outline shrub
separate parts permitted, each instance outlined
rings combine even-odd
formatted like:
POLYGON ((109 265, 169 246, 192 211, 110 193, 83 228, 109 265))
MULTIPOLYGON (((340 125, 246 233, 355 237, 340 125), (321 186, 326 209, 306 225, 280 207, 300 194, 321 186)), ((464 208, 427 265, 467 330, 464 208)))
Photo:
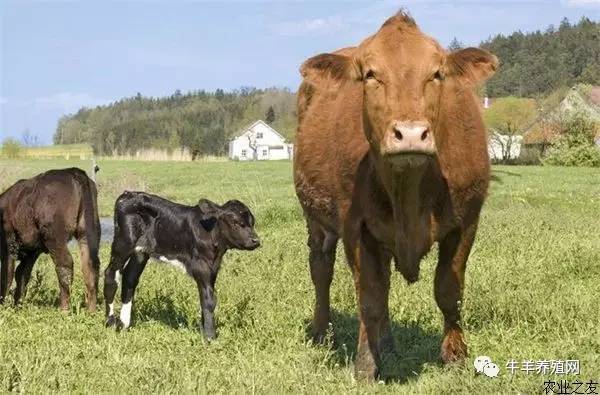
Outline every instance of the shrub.
POLYGON ((2 144, 2 156, 12 159, 20 157, 22 149, 20 143, 16 140, 12 138, 6 138, 2 144))
POLYGON ((563 122, 561 137, 553 144, 548 153, 547 157, 543 160, 543 164, 563 166, 577 166, 600 167, 600 149, 594 144, 594 139, 596 127, 590 119, 580 114, 576 114, 563 122))

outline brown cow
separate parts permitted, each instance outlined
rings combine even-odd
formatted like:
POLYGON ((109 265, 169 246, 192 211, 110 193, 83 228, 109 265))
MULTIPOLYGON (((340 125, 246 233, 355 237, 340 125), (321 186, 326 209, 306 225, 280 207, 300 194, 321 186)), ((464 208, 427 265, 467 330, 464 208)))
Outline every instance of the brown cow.
POLYGON ((310 271, 316 290, 316 303, 312 327, 315 341, 323 340, 330 317, 329 293, 338 238, 342 237, 348 262, 353 272, 357 296, 360 327, 357 359, 355 365, 357 376, 370 379, 377 375, 382 350, 393 346, 388 306, 391 258, 406 280, 411 283, 418 279, 420 261, 436 240, 439 244, 439 258, 435 278, 435 299, 444 316, 444 335, 440 356, 445 363, 466 358, 467 349, 459 323, 465 266, 475 235, 480 212, 486 195, 490 173, 486 133, 473 87, 493 74, 497 65, 496 57, 480 49, 470 48, 448 53, 433 39, 423 34, 409 16, 399 13, 385 22, 379 31, 356 47, 311 57, 300 67, 303 78, 298 97, 299 122, 294 167, 295 188, 307 221, 310 271))
POLYGON ((97 209, 97 193, 95 184, 82 169, 71 168, 59 170, 51 170, 26 180, 20 180, 0 195, 0 304, 5 299, 12 282, 14 273, 16 281, 14 296, 15 305, 24 297, 34 263, 42 252, 49 253, 55 263, 60 289, 60 309, 69 309, 70 287, 73 275, 73 262, 67 243, 74 236, 78 241, 86 290, 86 301, 90 311, 96 311, 97 291, 100 264, 98 253, 101 232, 97 209), (21 261, 15 272, 14 265, 16 260, 21 261))

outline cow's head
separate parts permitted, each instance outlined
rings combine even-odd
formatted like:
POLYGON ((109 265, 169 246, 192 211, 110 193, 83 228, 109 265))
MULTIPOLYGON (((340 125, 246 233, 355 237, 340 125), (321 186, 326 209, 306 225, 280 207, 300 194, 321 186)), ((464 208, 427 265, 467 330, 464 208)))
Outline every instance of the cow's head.
POLYGON ((253 250, 260 246, 260 240, 254 229, 255 219, 253 215, 247 206, 238 200, 230 200, 221 206, 207 199, 203 199, 199 201, 199 206, 203 216, 201 220, 201 224, 206 231, 211 231, 218 226, 220 235, 225 239, 223 241, 227 243, 227 247, 244 250, 253 250))
POLYGON ((305 80, 316 85, 333 85, 334 89, 341 83, 352 81, 363 85, 363 118, 364 130, 372 151, 385 161, 398 165, 408 163, 424 163, 423 159, 436 154, 436 124, 441 100, 452 100, 451 96, 456 94, 456 89, 443 89, 446 84, 473 87, 491 76, 497 67, 497 60, 495 56, 481 49, 469 48, 448 53, 436 41, 422 33, 411 18, 402 12, 386 21, 379 31, 352 50, 346 50, 331 54, 321 54, 307 60, 301 67, 301 72, 305 80))

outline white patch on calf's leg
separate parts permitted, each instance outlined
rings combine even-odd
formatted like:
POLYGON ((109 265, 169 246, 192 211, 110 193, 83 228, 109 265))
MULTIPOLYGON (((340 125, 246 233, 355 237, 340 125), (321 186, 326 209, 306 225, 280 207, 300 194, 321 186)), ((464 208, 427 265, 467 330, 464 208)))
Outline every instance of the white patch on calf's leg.
POLYGON ((180 261, 175 259, 168 259, 168 258, 164 256, 160 256, 159 259, 162 262, 167 263, 185 272, 187 272, 185 265, 180 261))
POLYGON ((118 285, 122 284, 121 283, 121 277, 122 277, 120 269, 119 271, 118 269, 115 273, 115 280, 118 285))
POLYGON ((132 301, 125 303, 122 304, 120 315, 120 321, 122 322, 123 326, 124 329, 129 327, 131 322, 132 301))
POLYGON ((114 315, 114 302, 109 304, 109 317, 114 315))

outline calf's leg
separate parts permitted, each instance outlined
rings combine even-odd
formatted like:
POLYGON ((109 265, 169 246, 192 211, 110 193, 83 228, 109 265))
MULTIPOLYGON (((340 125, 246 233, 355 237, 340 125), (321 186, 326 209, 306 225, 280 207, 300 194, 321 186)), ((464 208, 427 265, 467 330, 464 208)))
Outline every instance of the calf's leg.
POLYGON ((308 245, 310 249, 309 255, 310 273, 315 289, 315 295, 316 299, 312 324, 312 335, 314 342, 321 343, 326 340, 326 333, 330 320, 330 288, 334 272, 334 268, 336 249, 338 237, 330 233, 326 233, 321 226, 308 219, 308 245))
POLYGON ((98 246, 89 246, 87 239, 84 237, 78 240, 84 282, 86 287, 86 304, 90 312, 96 311, 97 299, 97 293, 99 276, 100 262, 98 256, 98 246))
POLYGON ((460 324, 460 310, 462 299, 466 264, 474 239, 477 226, 476 222, 462 231, 457 229, 451 232, 439 243, 439 259, 436 271, 434 283, 435 299, 444 317, 444 336, 441 348, 441 359, 445 363, 463 360, 467 355, 467 347, 460 324))
POLYGON ((346 248, 349 262, 352 267, 357 295, 359 323, 359 332, 357 356, 355 363, 355 375, 360 379, 373 380, 378 376, 383 351, 388 351, 394 346, 391 332, 388 303, 390 283, 390 256, 386 254, 380 245, 366 230, 362 229, 358 238, 355 242, 347 243, 346 248))
POLYGON ((217 302, 216 295, 214 289, 216 278, 216 273, 205 272, 203 271, 192 274, 197 284, 199 294, 201 309, 201 328, 207 340, 211 341, 217 337, 216 332, 216 328, 214 316, 214 312, 217 302))
POLYGON ((145 267, 149 257, 147 254, 139 253, 134 253, 130 258, 123 271, 121 293, 121 301, 122 303, 119 321, 117 323, 117 329, 127 329, 131 324, 131 318, 132 306, 135 290, 139 282, 140 277, 145 267))
MULTIPOLYGON (((16 270, 15 276, 16 278, 16 287, 14 293, 14 301, 15 305, 19 304, 22 298, 26 297, 26 288, 31 276, 32 269, 36 261, 39 256, 39 252, 28 252, 21 260, 16 270)), ((13 267, 14 265, 14 259, 13 261, 13 267)), ((12 277, 11 280, 12 283, 12 277)))
POLYGON ((66 241, 58 242, 53 241, 47 245, 50 254, 54 262, 59 284, 60 293, 59 294, 59 306, 61 310, 69 310, 70 294, 70 289, 73 278, 73 260, 68 248, 66 241))

